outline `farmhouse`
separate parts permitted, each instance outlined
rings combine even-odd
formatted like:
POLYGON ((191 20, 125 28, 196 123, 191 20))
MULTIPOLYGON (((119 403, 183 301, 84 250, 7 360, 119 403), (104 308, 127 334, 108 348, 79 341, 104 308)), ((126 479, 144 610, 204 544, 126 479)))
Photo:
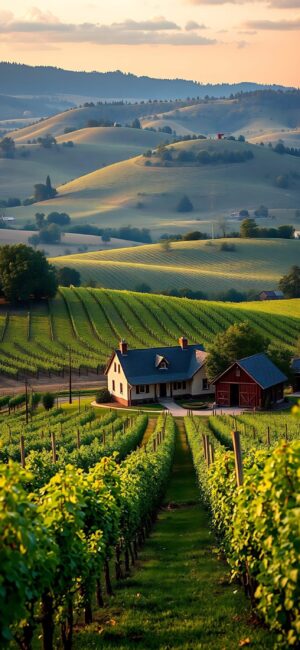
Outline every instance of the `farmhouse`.
POLYGON ((179 340, 179 346, 129 350, 126 341, 120 341, 119 348, 113 354, 105 371, 108 381, 108 389, 115 401, 127 406, 152 401, 159 401, 160 398, 177 397, 185 395, 196 396, 207 394, 214 390, 208 381, 205 366, 207 354, 202 345, 189 345, 186 337, 182 336, 179 340))
POLYGON ((216 393, 216 403, 221 406, 234 406, 256 408, 262 407, 266 408, 283 400, 283 394, 284 384, 288 378, 273 363, 264 353, 259 353, 245 358, 235 362, 226 370, 217 377, 214 381, 216 393))
POLYGON ((284 298, 284 295, 282 291, 278 290, 264 290, 259 293, 259 299, 262 300, 279 300, 284 298))

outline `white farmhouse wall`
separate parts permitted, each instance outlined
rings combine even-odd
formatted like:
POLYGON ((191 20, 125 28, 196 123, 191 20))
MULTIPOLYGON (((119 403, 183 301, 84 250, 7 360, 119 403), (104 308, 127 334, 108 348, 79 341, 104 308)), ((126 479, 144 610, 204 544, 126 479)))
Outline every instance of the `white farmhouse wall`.
POLYGON ((108 388, 109 392, 117 398, 123 399, 128 401, 129 397, 129 385, 121 365, 118 360, 117 354, 115 355, 112 361, 109 369, 107 375, 108 384, 108 388), (123 392, 121 392, 120 388, 120 384, 122 384, 123 392), (113 380, 115 383, 115 389, 113 389, 113 380), (116 364, 116 372, 114 369, 114 364, 116 364), (120 372, 118 372, 118 368, 120 365, 120 372))
POLYGON ((214 387, 215 386, 209 385, 208 389, 204 390, 203 389, 203 379, 207 378, 206 367, 205 363, 195 374, 192 380, 191 388, 190 392, 192 396, 210 394, 210 393, 214 393, 214 387))

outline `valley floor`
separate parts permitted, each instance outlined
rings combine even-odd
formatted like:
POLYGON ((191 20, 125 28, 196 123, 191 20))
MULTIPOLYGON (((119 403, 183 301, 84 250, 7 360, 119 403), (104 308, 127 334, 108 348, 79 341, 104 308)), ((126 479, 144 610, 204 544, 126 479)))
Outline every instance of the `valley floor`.
POLYGON ((132 572, 131 576, 115 588, 115 595, 104 609, 98 613, 93 624, 88 628, 77 627, 74 647, 81 650, 93 648, 127 650, 131 648, 161 650, 230 650, 245 646, 262 650, 274 647, 272 636, 251 614, 250 606, 241 589, 235 584, 229 582, 229 568, 218 556, 207 512, 199 502, 199 491, 197 486, 190 452, 187 445, 183 420, 178 420, 179 426, 173 470, 165 501, 165 507, 161 510, 154 531, 142 551, 138 565, 132 572))

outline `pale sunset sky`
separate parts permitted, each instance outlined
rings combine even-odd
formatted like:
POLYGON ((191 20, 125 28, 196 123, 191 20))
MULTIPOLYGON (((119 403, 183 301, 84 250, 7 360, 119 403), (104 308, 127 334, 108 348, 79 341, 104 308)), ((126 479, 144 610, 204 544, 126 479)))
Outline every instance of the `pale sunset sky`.
POLYGON ((0 60, 20 62, 35 65, 53 65, 69 69, 106 71, 118 69, 140 75, 144 74, 156 77, 180 77, 206 82, 220 82, 251 81, 299 86, 300 40, 300 0, 231 0, 101 0, 40 0, 35 5, 29 0, 15 0, 11 2, 0 0, 0 60))

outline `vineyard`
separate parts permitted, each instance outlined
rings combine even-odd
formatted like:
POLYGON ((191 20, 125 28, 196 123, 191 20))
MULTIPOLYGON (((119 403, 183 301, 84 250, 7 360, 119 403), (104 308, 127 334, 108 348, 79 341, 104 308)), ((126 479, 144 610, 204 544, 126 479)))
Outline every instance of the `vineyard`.
POLYGON ((300 423, 289 415, 249 415, 235 418, 213 416, 205 422, 200 418, 191 417, 186 419, 185 425, 202 496, 211 511, 215 531, 232 570, 232 574, 241 581, 254 607, 272 630, 277 634, 277 647, 299 647, 300 627, 299 596, 300 592, 299 575, 299 511, 300 477, 299 470, 300 448, 300 423), (239 439, 244 453, 243 461, 239 448, 239 439), (231 436, 233 430, 239 433, 231 436))
MULTIPOLYGON (((151 530, 169 481, 175 445, 187 435, 203 500, 211 512, 215 532, 235 578, 242 582, 255 609, 276 635, 278 647, 296 647, 300 635, 298 606, 297 503, 299 484, 300 420, 290 414, 244 414, 233 416, 188 417, 178 422, 179 434, 173 417, 165 414, 156 416, 149 423, 147 415, 137 412, 98 410, 75 403, 72 407, 54 407, 48 413, 36 407, 24 411, 24 395, 0 399, 0 461, 1 465, 0 496, 2 507, 0 522, 1 556, 0 622, 0 647, 17 647, 13 643, 26 650, 38 647, 38 638, 42 639, 43 649, 51 650, 61 644, 65 650, 72 648, 78 634, 75 621, 82 620, 85 627, 92 624, 96 610, 109 607, 115 584, 131 574, 141 549, 151 530), (232 429, 239 432, 243 454, 243 483, 237 488, 235 462, 232 443, 232 429)), ((195 488, 190 464, 178 465, 174 475, 178 484, 175 495, 181 506, 173 505, 174 518, 188 513, 193 523, 199 506, 190 499, 195 488), (184 499, 184 471, 191 482, 186 503, 184 499)), ((259 648, 269 648, 263 628, 253 633, 259 648)), ((81 625, 79 647, 111 647, 109 643, 87 645, 81 625)), ((232 618, 237 605, 231 605, 225 616, 232 618)), ((215 557, 212 571, 220 572, 219 562, 215 557)), ((188 579, 185 589, 189 602, 191 585, 188 579)), ((181 534, 176 536, 180 544, 188 543, 181 534)), ((124 596, 120 595, 121 610, 126 606, 124 596)), ((227 622, 222 634, 230 635, 227 622)), ((204 534, 196 527, 195 535, 204 534)), ((160 528, 160 514, 155 530, 160 528)), ((168 546, 167 535, 162 544, 168 546)), ((221 646, 212 642, 213 649, 221 646)), ((167 517, 165 525, 172 525, 167 517)))
MULTIPOLYGON (((195 291, 202 291, 212 298, 220 292, 225 292, 233 288, 239 291, 251 291, 259 293, 263 288, 276 287, 280 278, 292 264, 297 264, 299 257, 299 244, 298 240, 254 239, 235 239, 233 252, 222 250, 221 243, 232 246, 232 239, 225 240, 191 241, 172 242, 166 252, 160 244, 153 244, 114 250, 107 250, 57 257, 51 260, 57 267, 70 266, 78 270, 83 280, 89 284, 92 280, 98 286, 110 288, 135 290, 138 284, 145 283, 158 293, 164 290, 188 288, 195 291)), ((196 220, 189 228, 203 230, 207 227, 207 222, 197 224, 196 220)))
POLYGON ((244 303, 239 304, 190 300, 155 295, 100 289, 61 288, 54 300, 33 305, 27 310, 0 311, 0 373, 16 379, 26 376, 38 377, 40 373, 51 375, 63 375, 71 360, 72 368, 79 374, 102 371, 111 353, 121 338, 125 338, 131 348, 177 344, 178 336, 184 333, 192 343, 209 344, 218 332, 226 329, 230 324, 247 320, 260 332, 278 344, 293 348, 300 333, 300 300, 276 301, 276 304, 244 303))

